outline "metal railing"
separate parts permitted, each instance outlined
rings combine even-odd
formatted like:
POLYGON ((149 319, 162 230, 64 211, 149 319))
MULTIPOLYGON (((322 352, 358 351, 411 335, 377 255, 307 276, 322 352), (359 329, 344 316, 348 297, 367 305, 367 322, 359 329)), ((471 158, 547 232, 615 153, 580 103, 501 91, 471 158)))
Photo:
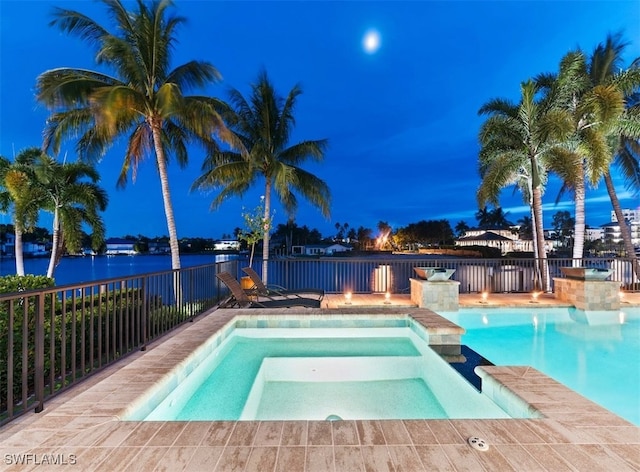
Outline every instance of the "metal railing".
MULTIPOLYGON (((29 410, 42 411, 46 400, 120 359, 140 349, 185 322, 213 307, 229 293, 214 275, 225 270, 239 279, 241 262, 236 259, 197 267, 0 295, 0 426, 29 410)), ((275 259, 269 261, 269 282, 292 289, 321 288, 330 293, 373 293, 378 292, 409 293, 409 279, 415 277, 413 267, 440 267, 456 269, 451 279, 460 282, 460 292, 530 292, 535 288, 535 259, 448 259, 390 256, 365 258, 275 259)), ((614 269, 609 280, 620 281, 622 289, 640 291, 640 286, 634 278, 629 260, 621 259, 548 259, 550 277, 563 277, 559 267, 577 265, 614 269)), ((261 274, 262 263, 258 259, 253 267, 261 274)))
POLYGON ((214 264, 169 271, 0 295, 0 426, 29 410, 42 411, 46 400, 120 359, 136 351, 185 322, 213 307, 226 295, 226 291, 215 276, 217 272, 226 271, 237 274, 237 259, 214 264))
MULTIPOLYGON (((484 291, 495 292, 530 292, 536 289, 536 259, 492 259, 442 258, 389 256, 385 258, 371 257, 354 258, 346 257, 311 259, 304 258, 274 259, 269 261, 269 284, 279 285, 296 290, 307 288, 321 288, 330 293, 343 293, 349 291, 356 293, 384 292, 397 293, 408 293, 410 286, 409 278, 416 278, 413 267, 441 267, 456 270, 450 279, 460 282, 460 293, 471 293, 484 291)), ((555 259, 546 259, 549 270, 551 291, 553 291, 553 278, 564 278, 560 267, 583 266, 614 269, 608 280, 619 281, 623 290, 640 291, 640 286, 634 277, 630 260, 614 258, 582 259, 555 259)), ((262 270, 262 261, 256 260, 253 268, 261 274, 262 270)))

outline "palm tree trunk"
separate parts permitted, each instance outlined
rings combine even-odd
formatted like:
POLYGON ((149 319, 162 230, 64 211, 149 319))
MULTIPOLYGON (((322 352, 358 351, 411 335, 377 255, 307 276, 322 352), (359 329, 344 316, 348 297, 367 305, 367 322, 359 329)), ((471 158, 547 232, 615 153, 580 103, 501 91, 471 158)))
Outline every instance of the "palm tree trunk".
MULTIPOLYGON (((269 243, 270 235, 268 229, 264 231, 263 242, 263 259, 262 278, 265 285, 267 284, 268 276, 269 243)), ((266 179, 265 195, 264 221, 269 221, 270 211, 270 196, 271 192, 272 184, 269 178, 266 179)))
POLYGON ((541 285, 540 289, 547 292, 551 292, 550 281, 550 277, 544 238, 542 201, 541 190, 539 186, 537 186, 532 189, 532 213, 534 230, 535 232, 534 236, 536 243, 536 257, 538 261, 541 278, 541 285))
POLYGON ((47 278, 53 278, 54 271, 58 257, 59 245, 60 234, 60 230, 59 213, 57 207, 54 211, 53 228, 52 245, 52 249, 49 263, 47 271, 47 278))
POLYGON ((579 177, 575 187, 575 221, 574 232, 573 261, 572 265, 577 266, 580 264, 583 257, 583 253, 585 233, 585 186, 584 177, 579 177))
POLYGON ((23 233, 22 229, 19 224, 14 224, 15 240, 14 252, 15 252, 16 275, 21 276, 25 276, 23 253, 23 239, 22 237, 23 233))
POLYGON ((629 227, 625 224, 625 220, 609 170, 604 175, 605 184, 619 225, 627 258, 631 260, 632 269, 636 279, 640 280, 640 264, 635 254, 635 249, 632 240, 629 227))
POLYGON ((530 202, 530 210, 532 221, 532 239, 533 247, 535 279, 535 290, 541 290, 544 286, 542 279, 542 265, 539 259, 538 243, 537 236, 538 231, 536 221, 536 217, 532 202, 530 202))
POLYGON ((154 119, 151 124, 158 168, 161 184, 164 207, 168 230, 171 255, 172 270, 180 269, 179 247, 173 209, 171 199, 168 177, 166 159, 161 141, 160 132, 160 124, 154 119))

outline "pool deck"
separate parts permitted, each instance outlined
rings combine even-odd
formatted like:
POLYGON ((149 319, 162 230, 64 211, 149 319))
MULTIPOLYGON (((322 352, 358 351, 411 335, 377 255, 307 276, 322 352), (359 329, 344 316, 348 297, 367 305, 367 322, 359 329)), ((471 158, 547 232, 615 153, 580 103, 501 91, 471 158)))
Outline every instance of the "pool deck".
MULTIPOLYGON (((47 402, 42 414, 28 413, 0 429, 0 470, 23 471, 73 470, 110 471, 296 471, 554 471, 640 471, 640 429, 532 368, 495 366, 483 368, 487 377, 497 381, 511 396, 524 400, 545 417, 538 419, 460 420, 358 420, 354 421, 140 422, 118 420, 127 407, 198 346, 238 314, 256 315, 270 310, 237 310, 225 309, 201 316, 150 345, 146 351, 136 353, 47 402), (485 452, 472 449, 467 442, 468 437, 481 437, 490 447, 485 452), (13 464, 18 459, 28 464, 13 464)), ((287 309, 286 314, 300 313, 316 316, 345 313, 376 315, 409 314, 429 328, 449 330, 452 324, 428 310, 412 307, 408 295, 394 295, 387 305, 381 295, 355 295, 347 307, 341 295, 327 295, 321 309, 287 309)), ((460 295, 460 306, 532 306, 529 295, 492 295, 482 305, 479 294, 460 295)), ((627 294, 624 306, 640 306, 640 294, 627 294)), ((543 295, 538 301, 539 306, 561 306, 551 296, 543 295)))

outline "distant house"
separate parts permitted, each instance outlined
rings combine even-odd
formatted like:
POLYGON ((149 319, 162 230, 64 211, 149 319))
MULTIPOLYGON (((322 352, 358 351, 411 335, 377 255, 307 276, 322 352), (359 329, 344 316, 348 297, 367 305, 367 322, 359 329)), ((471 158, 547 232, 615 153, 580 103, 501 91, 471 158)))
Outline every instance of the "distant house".
POLYGON ((3 255, 11 255, 11 256, 15 254, 15 235, 8 232, 4 234, 4 242, 1 243, 0 250, 3 255))
POLYGON ((292 255, 317 256, 328 255, 332 255, 336 253, 351 251, 352 248, 341 244, 337 244, 315 244, 296 246, 292 246, 292 255))
POLYGON ((170 246, 168 242, 162 241, 150 241, 148 244, 148 250, 149 254, 166 254, 170 253, 170 246))
MULTIPOLYGON (((500 250, 503 255, 511 252, 534 252, 533 245, 533 240, 521 239, 517 233, 514 234, 511 230, 497 230, 468 230, 463 237, 459 238, 456 242, 456 246, 483 246, 495 248, 500 250)), ((545 239, 545 246, 547 251, 553 250, 553 242, 545 239)))
POLYGON ((240 248, 240 242, 237 240, 216 240, 214 243, 214 251, 238 251, 240 248))
POLYGON ((118 238, 109 238, 106 242, 106 255, 133 255, 137 254, 135 247, 136 242, 135 241, 118 238))
MULTIPOLYGON (((601 225, 603 232, 602 241, 608 242, 617 244, 623 242, 620 224, 619 222, 614 220, 614 221, 601 225)), ((624 224, 628 227, 631 237, 632 243, 635 247, 640 248, 640 221, 634 220, 626 220, 624 224)))

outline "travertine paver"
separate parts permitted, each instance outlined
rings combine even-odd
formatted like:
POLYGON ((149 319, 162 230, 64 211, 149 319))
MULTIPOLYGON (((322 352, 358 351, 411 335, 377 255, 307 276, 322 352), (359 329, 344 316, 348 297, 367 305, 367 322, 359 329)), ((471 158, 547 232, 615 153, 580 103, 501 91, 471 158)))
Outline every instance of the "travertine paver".
MULTIPOLYGON (((109 368, 48 402, 43 413, 26 415, 0 429, 0 471, 63 470, 34 463, 46 458, 73 459, 77 470, 258 471, 361 471, 542 470, 640 470, 640 429, 580 396, 534 369, 526 367, 483 367, 483 375, 517 397, 528 401, 542 414, 543 418, 518 420, 401 420, 224 422, 125 422, 117 419, 126 406, 217 330, 223 327, 237 314, 256 316, 257 310, 219 310, 178 329, 175 334, 109 368), (471 435, 480 435, 491 445, 488 452, 480 452, 468 447, 467 438, 471 435), (31 464, 15 464, 15 459, 26 459, 28 453, 31 464)), ((382 306, 384 300, 377 296, 354 296, 349 312, 384 316, 388 313, 409 314, 439 335, 447 337, 453 325, 430 311, 412 307, 408 296, 393 295, 391 306, 382 306)), ((329 309, 290 309, 287 313, 331 316, 346 312, 340 296, 326 296, 325 302, 329 309)), ((526 294, 515 296, 491 295, 484 306, 529 306, 531 299, 526 294)), ((479 294, 462 294, 460 303, 477 307, 479 294)), ((554 299, 542 295, 538 303, 553 306, 554 299)), ((632 293, 624 299, 635 303, 632 293)))

